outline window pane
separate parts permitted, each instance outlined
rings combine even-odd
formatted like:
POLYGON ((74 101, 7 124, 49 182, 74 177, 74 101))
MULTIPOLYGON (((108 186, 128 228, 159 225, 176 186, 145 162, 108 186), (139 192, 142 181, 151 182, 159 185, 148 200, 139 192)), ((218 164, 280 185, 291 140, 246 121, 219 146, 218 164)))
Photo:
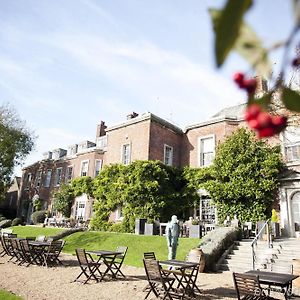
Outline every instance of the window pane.
POLYGON ((51 179, 52 170, 48 169, 47 172, 44 186, 47 187, 51 186, 50 185, 51 179))

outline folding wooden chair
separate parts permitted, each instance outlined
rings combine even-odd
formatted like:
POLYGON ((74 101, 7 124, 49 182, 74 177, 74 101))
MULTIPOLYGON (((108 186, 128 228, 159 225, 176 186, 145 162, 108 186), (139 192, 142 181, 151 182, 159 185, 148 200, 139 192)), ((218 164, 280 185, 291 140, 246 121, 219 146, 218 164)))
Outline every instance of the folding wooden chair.
POLYGON ((234 283, 238 299, 239 300, 276 300, 276 299, 266 295, 261 287, 261 286, 259 282, 259 276, 255 275, 248 274, 236 273, 234 271, 233 275, 234 283))
POLYGON ((152 259, 156 260, 156 257, 154 252, 144 252, 143 257, 144 255, 144 259, 152 259))
POLYGON ((39 253, 36 253, 34 249, 29 245, 29 241, 26 239, 24 239, 19 241, 21 252, 22 250, 23 262, 20 263, 22 264, 26 262, 27 262, 26 268, 27 267, 32 264, 36 264, 39 265, 43 262, 40 261, 40 257, 39 253))
POLYGON ((9 261, 13 259, 15 256, 11 242, 11 241, 12 238, 16 238, 18 236, 15 234, 2 234, 4 235, 0 236, 1 242, 3 249, 4 252, 3 252, 2 256, 6 255, 10 256, 10 257, 9 261))
POLYGON ((59 259, 59 254, 60 254, 65 243, 65 241, 63 240, 59 240, 55 241, 52 241, 48 248, 46 252, 42 253, 43 261, 43 265, 48 267, 49 264, 52 264, 63 265, 61 261, 59 259))
POLYGON ((81 249, 79 248, 75 250, 76 252, 77 257, 81 270, 81 272, 74 281, 79 281, 78 279, 83 275, 85 275, 86 279, 82 284, 86 284, 89 280, 96 280, 96 282, 100 282, 102 280, 103 276, 103 275, 99 269, 101 265, 101 262, 95 262, 90 254, 86 254, 85 249, 81 249), (99 272, 98 273, 98 274, 95 273, 99 272))
POLYGON ((115 256, 105 256, 105 263, 107 266, 108 267, 104 274, 104 275, 110 271, 111 272, 113 277, 116 277, 118 274, 119 272, 125 279, 125 275, 122 273, 121 268, 128 249, 128 247, 124 246, 119 246, 116 248, 116 252, 122 252, 122 254, 119 254, 115 256))
MULTIPOLYGON (((156 260, 156 256, 154 252, 153 251, 151 252, 144 252, 143 257, 144 255, 144 259, 152 259, 156 260)), ((150 287, 151 288, 149 284, 149 283, 144 287, 143 292, 148 291, 149 291, 150 287)))
POLYGON ((146 300, 152 291, 156 297, 163 297, 163 299, 167 299, 167 298, 172 300, 173 298, 171 294, 172 286, 175 282, 175 278, 168 277, 163 275, 161 268, 157 260, 149 259, 143 259, 144 266, 147 278, 149 285, 149 289, 147 294, 145 298, 146 300))

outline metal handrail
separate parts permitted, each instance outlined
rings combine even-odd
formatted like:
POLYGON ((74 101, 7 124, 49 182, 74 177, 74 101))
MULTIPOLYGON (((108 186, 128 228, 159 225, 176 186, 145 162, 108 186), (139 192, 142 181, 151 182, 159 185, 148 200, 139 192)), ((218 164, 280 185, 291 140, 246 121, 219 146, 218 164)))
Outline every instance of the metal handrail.
POLYGON ((268 225, 270 221, 270 219, 268 219, 264 224, 260 230, 255 237, 251 244, 252 252, 252 267, 254 271, 255 269, 255 262, 256 258, 254 249, 254 245, 258 245, 257 244, 258 239, 265 228, 266 226, 267 230, 267 238, 268 248, 272 247, 271 246, 271 242, 269 230, 269 226, 268 225))

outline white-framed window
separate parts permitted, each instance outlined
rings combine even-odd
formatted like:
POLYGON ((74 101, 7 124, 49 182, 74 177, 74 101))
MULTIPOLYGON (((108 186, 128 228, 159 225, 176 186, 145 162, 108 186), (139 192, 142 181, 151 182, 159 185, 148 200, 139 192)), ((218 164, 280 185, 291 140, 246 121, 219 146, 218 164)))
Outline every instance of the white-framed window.
POLYGON ((131 147, 130 143, 126 144, 123 144, 122 147, 122 162, 125 166, 126 165, 130 164, 131 160, 131 147))
POLYGON ((88 176, 88 173, 89 161, 87 160, 83 161, 81 163, 81 169, 80 174, 81 178, 83 176, 88 176))
POLYGON ((173 147, 170 146, 165 144, 164 147, 164 164, 170 166, 174 165, 173 164, 173 147))
POLYGON ((61 184, 62 176, 62 167, 56 169, 55 180, 55 185, 57 186, 61 184))
POLYGON ((37 171, 35 179, 35 187, 39 187, 41 183, 41 176, 42 172, 41 171, 37 171))
POLYGON ((47 169, 46 177, 45 178, 44 187, 48 187, 50 186, 52 171, 51 169, 47 169))
POLYGON ((286 145, 285 148, 285 154, 287 162, 299 161, 300 159, 300 143, 296 144, 290 145, 286 145))
POLYGON ((96 160, 95 163, 95 176, 96 178, 99 174, 102 168, 102 160, 96 160))
POLYGON ((199 162, 199 166, 207 166, 211 165, 215 156, 215 136, 213 135, 208 135, 210 136, 199 137, 198 142, 199 162))
POLYGON ((66 169, 65 181, 68 182, 73 178, 73 166, 68 166, 66 169))
POLYGON ((107 135, 103 135, 105 136, 98 137, 96 141, 96 147, 103 150, 106 150, 107 146, 107 135))

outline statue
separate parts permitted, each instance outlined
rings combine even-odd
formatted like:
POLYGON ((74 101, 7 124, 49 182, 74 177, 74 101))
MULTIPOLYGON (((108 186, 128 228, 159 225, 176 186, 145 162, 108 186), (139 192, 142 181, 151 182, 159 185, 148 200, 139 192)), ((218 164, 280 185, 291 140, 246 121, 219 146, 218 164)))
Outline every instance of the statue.
POLYGON ((176 252, 178 244, 178 239, 180 231, 180 227, 178 223, 178 220, 176 215, 173 215, 170 222, 168 222, 166 229, 166 235, 168 246, 168 260, 175 259, 176 255, 176 252))

